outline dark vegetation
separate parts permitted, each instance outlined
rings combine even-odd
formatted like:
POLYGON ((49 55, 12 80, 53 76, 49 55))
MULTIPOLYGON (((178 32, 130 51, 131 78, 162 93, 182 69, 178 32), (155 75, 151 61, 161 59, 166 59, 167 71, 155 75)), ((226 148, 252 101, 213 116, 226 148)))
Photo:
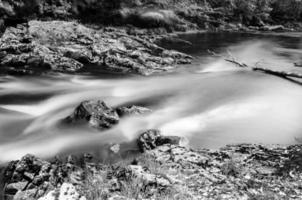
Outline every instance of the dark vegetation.
POLYGON ((5 27, 15 25, 33 19, 77 19, 87 23, 94 23, 106 25, 124 25, 128 24, 145 28, 152 28, 163 27, 171 31, 172 30, 184 31, 190 29, 203 29, 216 28, 229 23, 238 23, 245 26, 259 26, 281 24, 288 27, 297 28, 297 22, 300 22, 302 18, 302 2, 295 0, 192 0, 113 0, 35 0, 0 0, 0 27, 3 31, 5 27))

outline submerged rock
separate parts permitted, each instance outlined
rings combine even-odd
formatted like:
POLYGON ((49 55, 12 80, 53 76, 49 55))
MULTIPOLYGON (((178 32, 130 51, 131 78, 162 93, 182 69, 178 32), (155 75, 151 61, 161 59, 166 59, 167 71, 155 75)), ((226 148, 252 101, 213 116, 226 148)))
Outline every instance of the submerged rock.
POLYGON ((57 21, 30 21, 26 24, 8 28, 0 40, 0 69, 5 72, 10 73, 21 72, 25 74, 41 73, 46 71, 54 71, 70 73, 85 71, 87 67, 93 66, 95 74, 99 70, 101 72, 106 71, 124 73, 133 73, 147 75, 158 72, 162 72, 172 70, 178 63, 191 63, 192 57, 179 52, 166 50, 145 39, 135 36, 128 35, 125 30, 112 28, 105 28, 100 30, 96 30, 86 27, 75 22, 57 21))

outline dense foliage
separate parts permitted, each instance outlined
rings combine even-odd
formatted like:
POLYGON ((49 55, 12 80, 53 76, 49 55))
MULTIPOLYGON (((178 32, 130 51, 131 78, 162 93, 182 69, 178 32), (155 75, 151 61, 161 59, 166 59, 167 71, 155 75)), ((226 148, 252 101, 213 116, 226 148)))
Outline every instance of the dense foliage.
POLYGON ((234 18, 239 17, 243 18, 243 17, 251 19, 253 17, 259 17, 263 20, 295 20, 297 21, 302 19, 302 0, 206 0, 212 8, 224 7, 228 9, 233 15, 234 18))
POLYGON ((123 25, 128 24, 149 28, 156 27, 167 27, 171 29, 184 30, 196 27, 202 28, 213 27, 217 27, 230 23, 240 23, 247 26, 251 26, 260 27, 266 24, 278 24, 296 26, 295 23, 302 21, 302 0, 39 0, 0 0, 0 32, 7 26, 15 25, 33 19, 80 19, 86 22, 91 22, 101 24, 123 25))

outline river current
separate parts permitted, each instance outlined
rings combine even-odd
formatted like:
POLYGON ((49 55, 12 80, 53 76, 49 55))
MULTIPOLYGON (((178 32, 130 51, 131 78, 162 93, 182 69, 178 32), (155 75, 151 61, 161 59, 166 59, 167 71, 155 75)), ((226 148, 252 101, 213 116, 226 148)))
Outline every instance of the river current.
MULTIPOLYGON (((93 149, 101 149, 108 144, 124 143, 123 151, 135 149, 134 143, 139 133, 147 129, 159 129, 165 135, 175 135, 185 137, 189 145, 195 148, 218 148, 227 144, 242 143, 287 144, 295 143, 302 134, 302 86, 299 82, 291 81, 259 72, 255 72, 239 68, 233 64, 225 61, 223 57, 214 57, 208 53, 208 49, 225 56, 230 56, 251 66, 261 66, 277 70, 302 72, 302 68, 293 66, 295 62, 302 62, 302 54, 300 38, 302 34, 279 34, 269 35, 219 33, 215 34, 203 34, 185 35, 179 36, 192 44, 159 44, 167 48, 176 49, 194 56, 194 60, 191 65, 181 66, 173 73, 148 77, 111 75, 98 76, 89 74, 75 75, 66 75, 60 74, 36 77, 22 77, 4 76, 0 77, 0 164, 18 158, 28 153, 47 158, 61 153, 80 152, 93 149), (101 132, 87 126, 64 127, 60 125, 60 121, 73 112, 74 108, 83 100, 98 99, 103 100, 110 106, 114 107, 122 105, 134 105, 146 106, 154 111, 146 115, 123 118, 117 126, 110 130, 101 132)), ((106 150, 100 154, 106 154, 106 150)))

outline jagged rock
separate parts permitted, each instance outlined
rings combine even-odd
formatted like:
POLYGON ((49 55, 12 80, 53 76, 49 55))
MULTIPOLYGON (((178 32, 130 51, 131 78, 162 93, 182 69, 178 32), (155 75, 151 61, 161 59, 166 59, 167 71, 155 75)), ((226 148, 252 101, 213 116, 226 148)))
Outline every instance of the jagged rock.
POLYGON ((85 121, 89 122, 90 125, 97 128, 103 129, 107 129, 111 127, 119 122, 119 117, 116 111, 106 105, 105 102, 101 101, 84 101, 77 107, 72 115, 66 118, 65 122, 76 122, 84 120, 85 121))
POLYGON ((136 114, 134 115, 139 115, 147 113, 150 113, 151 111, 150 109, 138 106, 129 106, 125 107, 120 107, 116 109, 117 112, 120 117, 127 116, 127 115, 131 115, 136 114))
POLYGON ((37 158, 32 155, 26 155, 19 161, 11 162, 4 172, 4 180, 7 185, 4 190, 6 196, 15 196, 16 199, 26 199, 34 198, 39 190, 43 189, 45 182, 49 181, 50 177, 50 163, 44 161, 37 158))
POLYGON ((4 189, 4 196, 7 198, 14 197, 14 199, 23 200, 36 199, 46 194, 46 192, 55 188, 65 180, 67 180, 76 184, 81 184, 82 176, 82 169, 75 167, 70 167, 70 163, 61 164, 57 162, 58 163, 51 163, 40 159, 32 155, 27 155, 20 159, 22 160, 12 162, 5 168, 3 176, 3 180, 6 185, 4 189))
POLYGON ((140 135, 137 141, 137 144, 141 152, 145 152, 145 151, 154 149, 159 146, 166 144, 173 144, 178 145, 180 144, 181 138, 176 136, 162 136, 159 130, 148 130, 140 135))
POLYGON ((89 67, 94 66, 94 73, 101 72, 105 70, 113 72, 130 73, 136 73, 144 75, 148 75, 157 72, 162 72, 170 70, 180 63, 191 63, 192 57, 179 52, 166 50, 145 39, 135 36, 128 35, 125 30, 114 28, 105 28, 100 30, 96 30, 86 27, 75 22, 57 21, 30 21, 26 24, 7 28, 0 41, 0 67, 3 72, 12 73, 26 73, 31 74, 52 71, 56 71, 70 73, 85 71, 89 67))

